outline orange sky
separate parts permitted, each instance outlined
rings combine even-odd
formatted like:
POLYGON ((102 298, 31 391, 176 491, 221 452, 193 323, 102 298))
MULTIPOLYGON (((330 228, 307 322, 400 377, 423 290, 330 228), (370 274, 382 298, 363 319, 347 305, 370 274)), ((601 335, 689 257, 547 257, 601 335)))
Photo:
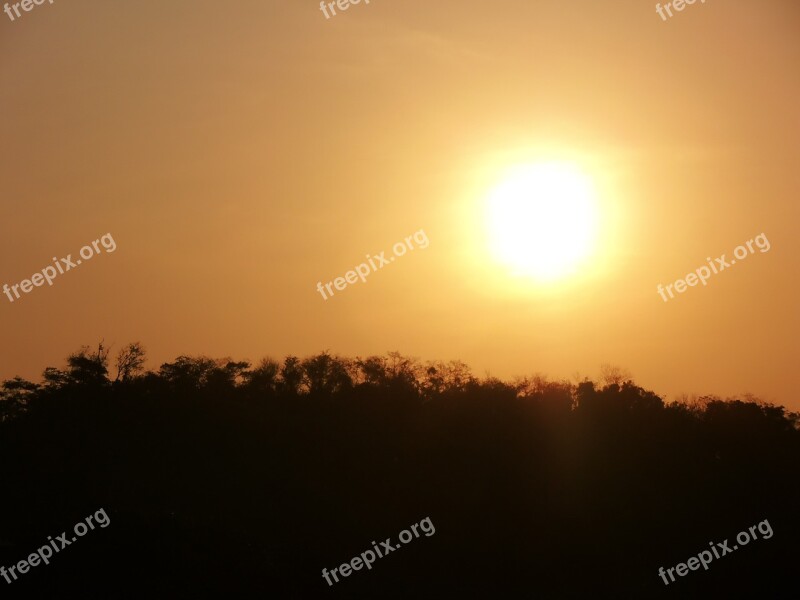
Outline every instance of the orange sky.
POLYGON ((731 395, 746 391, 800 410, 793 379, 800 328, 797 309, 800 94, 800 4, 793 0, 697 2, 664 23, 649 2, 373 0, 326 20, 313 0, 217 2, 180 0, 110 3, 55 0, 11 21, 0 12, 0 211, 0 284, 15 284, 109 231, 119 246, 11 303, 0 294, 0 379, 20 375, 34 379, 82 344, 144 342, 154 367, 185 352, 253 359, 322 351, 361 356, 395 350, 421 359, 464 359, 478 375, 595 375, 604 361, 626 366, 639 383, 671 398, 680 392, 731 395), (581 273, 554 285, 523 284, 490 259, 480 205, 504 169, 515 163, 551 158, 575 161, 596 181, 602 227, 595 257, 581 273), (431 243, 324 302, 315 288, 423 228, 431 243), (772 247, 665 304, 655 291, 763 232, 772 247))

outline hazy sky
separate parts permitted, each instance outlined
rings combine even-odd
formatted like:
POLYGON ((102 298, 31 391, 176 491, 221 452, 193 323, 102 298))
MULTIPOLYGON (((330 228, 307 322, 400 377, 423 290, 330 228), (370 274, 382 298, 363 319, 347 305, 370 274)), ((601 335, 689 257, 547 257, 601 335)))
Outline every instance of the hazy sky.
POLYGON ((680 392, 731 395, 746 391, 800 410, 796 389, 800 191, 800 4, 794 0, 713 0, 688 6, 665 23, 649 1, 371 0, 326 20, 315 0, 213 2, 202 0, 115 2, 54 0, 13 21, 0 12, 0 284, 15 284, 110 231, 117 246, 14 301, 0 294, 0 377, 37 377, 82 344, 143 342, 153 368, 183 353, 258 359, 329 351, 350 356, 396 351, 425 359, 462 359, 479 375, 595 375, 604 361, 626 366, 640 384, 672 398, 680 392), (511 164, 564 159, 580 166, 596 183, 601 227, 595 255, 578 274, 555 283, 536 284, 513 277, 488 254, 482 206, 488 192, 511 164), (317 281, 328 282, 422 228, 431 242, 325 301, 316 290, 317 281), (763 232, 772 246, 665 303, 655 291, 763 232))

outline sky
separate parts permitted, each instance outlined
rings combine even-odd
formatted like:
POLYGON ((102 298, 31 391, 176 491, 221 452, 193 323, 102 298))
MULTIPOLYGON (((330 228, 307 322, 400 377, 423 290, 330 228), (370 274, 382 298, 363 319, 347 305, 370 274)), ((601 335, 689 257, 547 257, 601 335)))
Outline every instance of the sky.
POLYGON ((311 0, 213 2, 198 0, 111 2, 54 0, 12 19, 0 12, 0 284, 14 285, 109 232, 116 245, 12 301, 0 294, 0 380, 19 375, 33 379, 84 344, 143 342, 152 368, 185 353, 250 360, 329 352, 352 357, 396 351, 425 360, 463 360, 480 376, 512 377, 542 373, 556 379, 598 374, 601 363, 621 364, 639 384, 671 399, 682 393, 727 396, 746 393, 800 410, 793 373, 797 361, 800 158, 800 4, 792 0, 698 2, 662 21, 653 3, 637 1, 541 0, 371 0, 327 18, 311 0), (548 283, 520 276, 490 252, 485 200, 513 166, 547 161, 573 164, 593 183, 598 228, 591 255, 569 275, 548 283), (665 302, 656 291, 763 233, 771 245, 665 302), (422 229, 428 242, 324 300, 316 284, 325 284, 422 229))

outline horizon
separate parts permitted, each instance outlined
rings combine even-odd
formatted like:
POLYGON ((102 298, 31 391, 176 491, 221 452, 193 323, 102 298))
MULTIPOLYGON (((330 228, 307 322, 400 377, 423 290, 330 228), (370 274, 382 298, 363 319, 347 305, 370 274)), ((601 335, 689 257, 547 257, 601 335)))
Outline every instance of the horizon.
MULTIPOLYGON (((374 359, 387 363, 391 360, 402 361, 412 370, 416 379, 421 382, 427 369, 432 367, 442 369, 466 369, 466 375, 474 382, 480 384, 496 381, 521 390, 535 382, 560 386, 568 384, 574 394, 580 384, 586 382, 601 386, 629 384, 655 394, 666 404, 693 404, 711 401, 735 402, 733 401, 754 402, 787 409, 787 413, 797 414, 789 407, 747 392, 723 396, 710 391, 702 394, 679 394, 672 398, 638 381, 634 374, 623 366, 602 363, 594 374, 574 372, 570 377, 553 377, 546 373, 535 370, 507 378, 499 377, 487 372, 483 374, 477 373, 469 365, 458 359, 428 359, 404 355, 396 350, 368 356, 346 356, 323 350, 313 354, 300 356, 288 355, 282 357, 267 355, 255 359, 231 356, 215 357, 202 354, 180 354, 155 366, 150 358, 146 347, 138 341, 126 344, 115 350, 114 346, 105 346, 102 340, 97 346, 84 345, 76 349, 58 365, 46 365, 37 380, 17 376, 5 380, 21 379, 38 385, 47 385, 47 371, 54 369, 63 373, 70 372, 69 359, 74 356, 86 356, 95 361, 99 355, 104 356, 102 363, 106 370, 105 379, 110 383, 115 383, 123 371, 120 354, 135 345, 141 352, 141 361, 137 363, 136 378, 151 375, 162 376, 164 367, 172 365, 183 358, 200 363, 208 361, 223 369, 229 363, 242 364, 241 373, 245 375, 258 371, 264 363, 273 363, 280 368, 292 359, 298 359, 301 363, 322 357, 326 357, 345 366, 354 386, 358 384, 353 374, 359 371, 359 365, 374 359)), ((308 386, 308 379, 304 377, 301 390, 308 386)))

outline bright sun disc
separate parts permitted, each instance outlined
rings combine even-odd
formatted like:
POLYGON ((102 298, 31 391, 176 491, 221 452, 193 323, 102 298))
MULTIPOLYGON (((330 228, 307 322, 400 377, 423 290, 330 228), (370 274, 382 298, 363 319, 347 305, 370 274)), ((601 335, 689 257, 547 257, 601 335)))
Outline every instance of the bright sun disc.
POLYGON ((544 280, 560 278, 572 272, 591 253, 596 233, 596 204, 594 191, 590 179, 570 164, 553 162, 526 166, 515 170, 488 195, 487 216, 491 249, 498 260, 510 266, 516 273, 544 280))

